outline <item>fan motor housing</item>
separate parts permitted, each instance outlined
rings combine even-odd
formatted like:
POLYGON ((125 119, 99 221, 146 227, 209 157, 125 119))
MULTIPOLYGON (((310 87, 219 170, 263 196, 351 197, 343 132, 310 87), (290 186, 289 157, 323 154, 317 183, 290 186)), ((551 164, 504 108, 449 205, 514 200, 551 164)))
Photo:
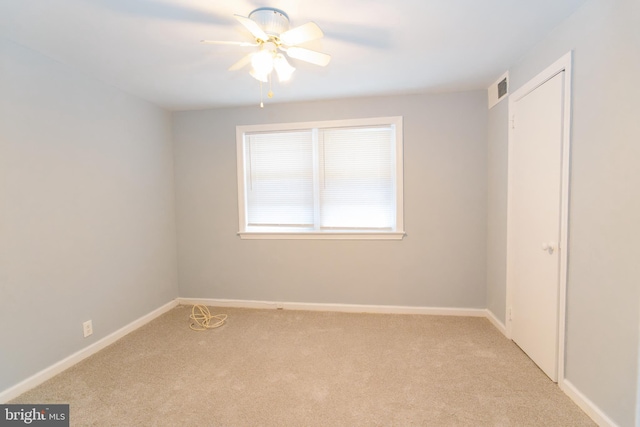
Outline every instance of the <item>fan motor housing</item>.
POLYGON ((265 33, 271 36, 278 36, 282 33, 288 30, 290 25, 288 16, 285 12, 275 8, 263 7, 264 8, 259 8, 251 12, 248 17, 259 25, 265 33))

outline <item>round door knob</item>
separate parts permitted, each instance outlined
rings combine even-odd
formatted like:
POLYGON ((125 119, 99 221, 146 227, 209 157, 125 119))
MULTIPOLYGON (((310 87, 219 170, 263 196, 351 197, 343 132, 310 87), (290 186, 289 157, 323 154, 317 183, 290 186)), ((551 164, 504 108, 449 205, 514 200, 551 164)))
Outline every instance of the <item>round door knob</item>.
POLYGON ((547 252, 550 254, 551 254, 555 251, 556 247, 556 246, 555 242, 549 242, 547 243, 543 243, 542 246, 542 250, 547 252))

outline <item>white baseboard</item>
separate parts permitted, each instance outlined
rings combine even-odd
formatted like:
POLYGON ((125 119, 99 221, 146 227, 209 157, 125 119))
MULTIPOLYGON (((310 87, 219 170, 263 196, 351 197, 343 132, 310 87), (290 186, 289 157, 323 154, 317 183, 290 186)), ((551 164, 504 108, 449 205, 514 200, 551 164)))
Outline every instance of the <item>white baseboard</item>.
POLYGON ((211 307, 222 307, 243 308, 266 309, 274 309, 281 308, 278 304, 274 302, 251 300, 239 300, 221 299, 199 298, 180 298, 176 298, 179 305, 203 305, 211 307))
POLYGON ((598 407, 575 387, 571 382, 566 379, 558 382, 559 386, 564 393, 570 397, 577 406, 581 409, 600 427, 618 427, 618 425, 612 420, 598 407))
POLYGON ((214 299, 198 298, 178 298, 177 301, 181 304, 186 305, 197 304, 215 307, 251 308, 262 309, 280 309, 293 310, 362 313, 401 314, 413 314, 455 316, 482 317, 486 317, 486 309, 462 308, 415 307, 411 306, 373 305, 347 304, 317 303, 285 302, 259 301, 253 300, 214 299))
POLYGON ((39 385, 86 358, 94 354, 128 334, 168 311, 178 305, 178 301, 174 300, 147 314, 105 337, 50 366, 4 391, 0 392, 0 404, 5 403, 17 397, 23 393, 39 385))
POLYGON ((486 308, 485 313, 487 318, 493 325, 497 329, 506 337, 507 335, 506 327, 504 323, 498 319, 492 311, 486 308))

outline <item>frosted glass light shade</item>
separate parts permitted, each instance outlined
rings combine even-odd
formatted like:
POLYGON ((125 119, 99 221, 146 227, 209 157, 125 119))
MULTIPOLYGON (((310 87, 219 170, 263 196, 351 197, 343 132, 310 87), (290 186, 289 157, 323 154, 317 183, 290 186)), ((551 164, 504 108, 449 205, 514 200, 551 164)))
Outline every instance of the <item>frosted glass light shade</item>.
POLYGON ((261 51, 253 55, 251 62, 253 69, 257 75, 267 75, 272 72, 274 64, 273 63, 273 56, 271 52, 267 50, 261 50, 261 51))
POLYGON ((273 60, 273 66, 277 72, 278 76, 280 82, 288 81, 295 70, 295 68, 290 65, 286 59, 282 54, 277 54, 273 60))

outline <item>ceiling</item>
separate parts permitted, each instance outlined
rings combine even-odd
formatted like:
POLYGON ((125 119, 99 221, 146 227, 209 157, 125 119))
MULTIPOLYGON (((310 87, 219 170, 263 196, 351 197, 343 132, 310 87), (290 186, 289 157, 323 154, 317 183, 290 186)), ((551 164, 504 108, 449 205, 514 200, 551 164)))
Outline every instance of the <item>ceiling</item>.
POLYGON ((322 0, 0 0, 0 35, 72 67, 78 71, 170 110, 182 110, 258 104, 260 99, 259 83, 248 75, 248 68, 230 73, 227 68, 255 48, 200 44, 200 39, 252 41, 249 32, 233 18, 233 14, 247 15, 257 7, 269 6, 281 9, 289 15, 292 27, 314 20, 324 31, 326 37, 303 46, 331 54, 333 58, 326 68, 291 60, 297 70, 290 82, 273 84, 274 98, 268 102, 280 102, 388 94, 485 89, 551 30, 580 6, 584 0, 322 0))

